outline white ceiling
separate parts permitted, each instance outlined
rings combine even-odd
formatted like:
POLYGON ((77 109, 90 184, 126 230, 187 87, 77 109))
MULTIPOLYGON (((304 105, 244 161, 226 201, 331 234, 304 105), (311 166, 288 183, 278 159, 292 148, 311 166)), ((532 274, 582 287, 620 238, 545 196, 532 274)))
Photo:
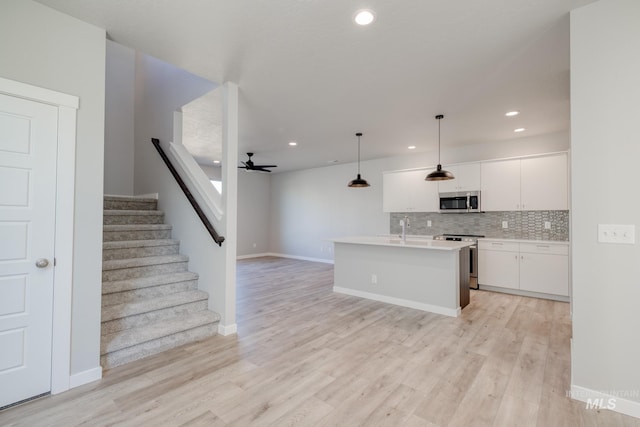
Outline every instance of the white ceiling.
POLYGON ((63 12, 106 29, 111 40, 144 52, 215 82, 234 81, 240 86, 240 160, 248 150, 255 152, 254 162, 279 164, 278 171, 324 166, 330 161, 350 162, 356 159, 356 131, 362 131, 362 159, 370 159, 408 153, 407 146, 416 145, 416 152, 437 149, 437 114, 442 113, 442 147, 461 146, 565 131, 569 130, 569 10, 595 1, 589 0, 195 0, 37 0, 63 12), (355 10, 369 8, 377 13, 377 21, 367 27, 356 26, 352 20, 355 10), (515 108, 522 113, 514 118, 505 118, 504 113, 515 108), (525 133, 513 134, 516 127, 526 127, 525 133), (294 149, 287 145, 292 139, 299 143, 294 149))

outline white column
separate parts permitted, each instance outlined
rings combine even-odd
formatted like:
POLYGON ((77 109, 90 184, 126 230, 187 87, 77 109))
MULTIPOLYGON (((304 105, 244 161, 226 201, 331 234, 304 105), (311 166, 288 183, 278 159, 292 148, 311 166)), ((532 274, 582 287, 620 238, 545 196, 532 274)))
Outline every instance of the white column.
POLYGON ((237 331, 235 306, 236 300, 236 262, 237 240, 237 190, 238 136, 238 86, 234 83, 228 82, 223 85, 223 133, 222 150, 223 156, 222 169, 223 203, 226 220, 224 249, 225 263, 224 311, 220 313, 222 318, 219 327, 219 333, 223 335, 233 334, 237 331))

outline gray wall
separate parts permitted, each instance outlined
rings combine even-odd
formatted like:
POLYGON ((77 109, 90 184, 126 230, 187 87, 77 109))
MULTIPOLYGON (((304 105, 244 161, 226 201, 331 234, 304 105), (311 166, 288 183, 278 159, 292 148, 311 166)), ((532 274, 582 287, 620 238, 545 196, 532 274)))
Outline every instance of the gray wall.
POLYGON ((238 175, 238 231, 237 256, 244 256, 269 252, 269 234, 271 199, 270 201, 271 183, 271 175, 264 173, 250 173, 239 170, 238 175))
POLYGON ((134 195, 133 191, 134 185, 133 177, 134 173, 134 107, 135 85, 135 50, 107 40, 106 73, 105 135, 104 164, 104 193, 112 195, 134 195))
POLYGON ((627 398, 636 403, 634 416, 640 416, 640 368, 640 342, 638 328, 640 317, 638 306, 640 299, 640 243, 638 236, 640 201, 638 197, 640 142, 637 124, 640 113, 640 3, 636 0, 602 0, 571 13, 572 156, 572 201, 573 317, 572 384, 592 390, 636 392, 627 398), (597 224, 636 224, 636 245, 620 245, 597 243, 597 224))
POLYGON ((58 238, 74 239, 71 351, 71 374, 78 373, 99 367, 100 314, 102 251, 102 214, 105 94, 105 31, 29 0, 2 0, 0 9, 0 76, 80 97, 80 107, 77 113, 77 134, 75 184, 74 236, 58 236, 58 238))
MULTIPOLYGON (((269 251, 269 235, 271 198, 270 200, 271 184, 271 175, 264 173, 249 173, 239 170, 238 175, 238 209, 237 226, 238 230, 237 241, 237 257, 265 254, 269 251)), ((199 165, 210 179, 221 180, 221 167, 205 165, 199 165)))
MULTIPOLYGON (((353 163, 299 171, 274 174, 271 178, 270 252, 317 259, 333 260, 332 245, 327 238, 390 233, 390 214, 382 212, 382 175, 384 171, 433 166, 437 161, 437 153, 429 152, 362 162, 361 169, 362 175, 372 186, 368 188, 348 188, 347 183, 355 177, 357 165, 353 163)), ((569 134, 562 133, 518 139, 491 144, 485 144, 469 147, 447 148, 443 156, 443 163, 458 163, 562 151, 569 149, 569 134)))

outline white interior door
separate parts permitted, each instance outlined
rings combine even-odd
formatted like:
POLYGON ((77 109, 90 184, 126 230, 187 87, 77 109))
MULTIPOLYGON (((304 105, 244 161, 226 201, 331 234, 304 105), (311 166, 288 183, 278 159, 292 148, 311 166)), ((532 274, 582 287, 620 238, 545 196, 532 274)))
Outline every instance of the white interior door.
POLYGON ((54 259, 57 133, 58 107, 0 94, 0 407, 5 406, 47 392, 51 390, 51 361, 54 259))

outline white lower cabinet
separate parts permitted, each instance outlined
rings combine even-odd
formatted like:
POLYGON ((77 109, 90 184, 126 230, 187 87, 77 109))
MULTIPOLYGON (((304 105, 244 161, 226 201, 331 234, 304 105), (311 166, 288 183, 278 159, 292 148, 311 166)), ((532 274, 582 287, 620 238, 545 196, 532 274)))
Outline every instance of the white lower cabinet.
POLYGON ((519 255, 519 243, 487 242, 479 242, 478 265, 478 280, 479 284, 495 286, 513 289, 519 289, 519 263, 518 259, 519 255))
POLYGON ((569 276, 568 243, 533 243, 480 240, 478 246, 478 283, 481 285, 567 297, 569 293, 569 276))

